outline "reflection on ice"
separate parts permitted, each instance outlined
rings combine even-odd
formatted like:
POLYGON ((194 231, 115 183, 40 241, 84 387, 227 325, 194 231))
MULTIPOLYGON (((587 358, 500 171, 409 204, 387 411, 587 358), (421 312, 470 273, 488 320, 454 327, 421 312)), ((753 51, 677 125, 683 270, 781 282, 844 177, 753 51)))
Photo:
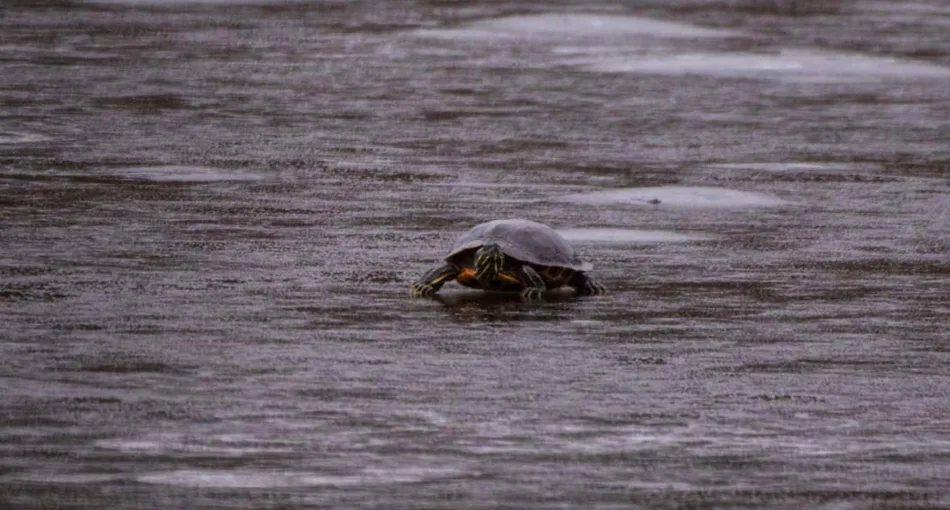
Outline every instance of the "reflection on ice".
POLYGON ((509 38, 557 39, 562 40, 566 38, 611 38, 640 36, 670 38, 726 37, 736 35, 729 31, 709 29, 686 24, 669 22, 637 17, 578 14, 543 14, 508 17, 478 21, 457 28, 449 29, 422 30, 415 33, 422 36, 452 39, 486 39, 509 38))
POLYGON ((565 201, 593 205, 624 204, 646 206, 706 207, 724 208, 763 207, 784 205, 789 202, 766 194, 723 188, 694 186, 662 186, 660 187, 630 188, 571 195, 564 197, 565 201))

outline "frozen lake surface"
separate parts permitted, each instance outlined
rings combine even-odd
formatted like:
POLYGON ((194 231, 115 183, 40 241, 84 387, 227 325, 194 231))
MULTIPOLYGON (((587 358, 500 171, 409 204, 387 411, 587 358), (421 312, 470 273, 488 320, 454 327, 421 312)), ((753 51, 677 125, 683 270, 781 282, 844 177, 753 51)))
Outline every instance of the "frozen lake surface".
POLYGON ((9 2, 0 9, 0 392, 0 507, 21 509, 500 508, 624 508, 947 509, 950 503, 950 12, 943 2, 680 1, 619 4, 580 2, 160 1, 9 2), (539 305, 447 285, 437 300, 409 300, 409 284, 445 254, 455 237, 478 222, 518 216, 548 223, 571 240, 610 293, 583 300, 560 294, 539 305))

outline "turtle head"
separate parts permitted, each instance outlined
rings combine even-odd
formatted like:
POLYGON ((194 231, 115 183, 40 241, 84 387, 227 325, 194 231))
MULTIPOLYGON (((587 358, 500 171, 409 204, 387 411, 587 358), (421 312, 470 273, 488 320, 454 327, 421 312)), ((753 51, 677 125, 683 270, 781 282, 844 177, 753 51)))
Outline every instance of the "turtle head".
POLYGON ((483 288, 489 288, 503 267, 505 254, 497 244, 488 244, 479 249, 476 253, 474 262, 475 268, 475 277, 483 288))

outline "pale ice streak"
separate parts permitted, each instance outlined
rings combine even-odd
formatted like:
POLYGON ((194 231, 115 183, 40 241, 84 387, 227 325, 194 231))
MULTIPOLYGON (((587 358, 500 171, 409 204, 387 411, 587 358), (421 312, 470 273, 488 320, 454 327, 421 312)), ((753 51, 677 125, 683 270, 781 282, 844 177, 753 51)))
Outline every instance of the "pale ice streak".
POLYGON ((836 171, 852 171, 861 168, 873 167, 873 165, 864 164, 834 163, 800 162, 752 162, 748 163, 724 163, 707 165, 707 168, 715 170, 740 170, 770 172, 803 172, 836 171))
POLYGON ((647 41, 661 39, 747 38, 750 34, 649 18, 613 15, 552 13, 485 19, 454 27, 416 30, 415 34, 423 37, 494 43, 534 42, 549 46, 551 62, 593 72, 650 74, 655 75, 695 75, 719 77, 747 77, 799 82, 853 82, 892 79, 938 79, 950 77, 950 68, 911 59, 886 57, 809 48, 786 48, 774 50, 727 52, 682 48, 674 50, 647 41))
POLYGON ((120 178, 149 181, 193 183, 224 181, 255 181, 263 179, 258 175, 234 170, 182 165, 165 165, 163 166, 146 166, 122 168, 114 171, 120 178))
POLYGON ((699 241, 716 239, 716 236, 705 234, 696 234, 657 230, 641 230, 614 228, 575 228, 571 229, 559 229, 558 231, 566 240, 574 242, 609 243, 626 244, 640 244, 699 241))
POLYGON ((122 5, 167 6, 207 5, 238 6, 246 5, 251 6, 255 5, 307 3, 309 0, 80 0, 86 3, 93 4, 109 4, 122 5))
POLYGON ((467 24, 456 28, 422 30, 415 32, 421 36, 451 39, 494 39, 504 38, 527 39, 553 39, 561 41, 567 38, 588 38, 595 39, 641 37, 676 38, 703 38, 736 36, 734 32, 700 27, 688 24, 671 22, 639 17, 584 14, 542 14, 507 17, 483 20, 467 24))
POLYGON ((705 52, 674 54, 630 55, 577 59, 574 63, 587 70, 600 72, 669 75, 702 75, 722 77, 749 77, 779 79, 791 81, 857 81, 904 78, 950 78, 950 69, 928 63, 905 59, 870 56, 858 54, 801 49, 756 53, 715 53, 705 52))
POLYGON ((374 484, 388 484, 413 483, 455 476, 465 472, 461 469, 448 467, 429 468, 406 466, 397 469, 381 467, 364 469, 352 474, 323 474, 315 472, 297 471, 250 470, 230 469, 225 470, 203 469, 191 469, 146 473, 138 476, 137 480, 142 483, 170 485, 186 487, 259 489, 274 488, 329 486, 344 487, 374 484))
POLYGON ((616 204, 646 206, 666 206, 700 208, 734 208, 778 206, 788 204, 785 200, 768 194, 714 187, 700 186, 662 186, 658 187, 629 188, 569 195, 564 197, 564 201, 593 205, 603 205, 616 204))

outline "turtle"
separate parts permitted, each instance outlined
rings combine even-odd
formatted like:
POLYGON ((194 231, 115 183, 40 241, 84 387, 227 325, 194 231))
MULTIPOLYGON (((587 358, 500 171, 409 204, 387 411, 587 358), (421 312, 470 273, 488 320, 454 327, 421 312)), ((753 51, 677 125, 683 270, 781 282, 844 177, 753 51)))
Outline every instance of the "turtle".
POLYGON ((449 280, 454 279, 461 285, 471 288, 495 291, 519 291, 525 300, 540 299, 544 290, 568 286, 574 289, 576 295, 584 296, 605 293, 605 288, 584 273, 593 267, 579 258, 567 240, 547 225, 526 219, 500 219, 479 224, 458 238, 442 264, 429 270, 411 286, 411 296, 416 297, 431 297, 449 280))

